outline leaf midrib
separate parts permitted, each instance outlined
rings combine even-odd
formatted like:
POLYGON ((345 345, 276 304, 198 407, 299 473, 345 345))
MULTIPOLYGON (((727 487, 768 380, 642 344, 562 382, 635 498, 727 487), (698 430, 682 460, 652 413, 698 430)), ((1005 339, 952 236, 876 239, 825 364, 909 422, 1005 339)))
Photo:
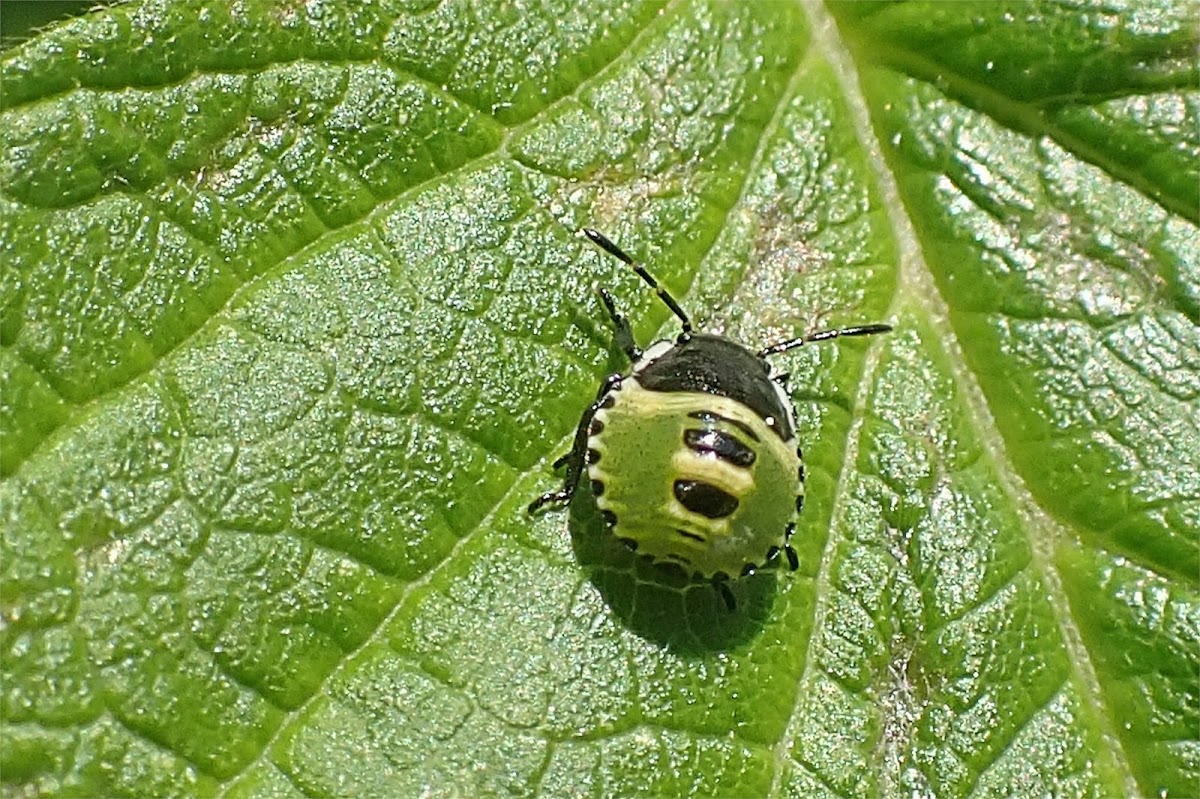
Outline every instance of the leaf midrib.
MULTIPOLYGON (((928 325, 939 333, 938 340, 946 352, 951 376, 972 429, 999 477, 1003 495, 1007 497, 1027 530, 1032 557, 1029 566, 1042 581, 1070 662, 1070 673, 1085 693, 1090 706, 1100 709, 1092 714, 1106 740, 1113 742, 1112 762, 1119 772, 1127 795, 1138 795, 1138 788, 1120 737, 1112 709, 1107 705, 1089 651, 1071 613, 1061 577, 1054 566, 1053 545, 1070 540, 1069 533, 1038 504, 1015 467, 986 398, 973 372, 968 368, 958 336, 950 323, 950 310, 924 258, 915 227, 906 210, 898 185, 883 155, 883 145, 875 134, 868 104, 860 86, 856 64, 840 32, 824 5, 806 4, 815 43, 832 66, 875 180, 899 251, 899 272, 892 312, 907 306, 922 308, 928 325)), ((829 585, 829 554, 828 547, 818 579, 818 608, 829 585)), ((873 372, 879 360, 873 347, 864 372, 873 372)), ((854 467, 849 446, 843 464, 843 475, 854 467)), ((846 492, 839 490, 831 519, 836 517, 846 492)), ((807 651, 802 682, 813 662, 812 651, 807 651)), ((857 452, 857 438, 852 447, 857 452)))

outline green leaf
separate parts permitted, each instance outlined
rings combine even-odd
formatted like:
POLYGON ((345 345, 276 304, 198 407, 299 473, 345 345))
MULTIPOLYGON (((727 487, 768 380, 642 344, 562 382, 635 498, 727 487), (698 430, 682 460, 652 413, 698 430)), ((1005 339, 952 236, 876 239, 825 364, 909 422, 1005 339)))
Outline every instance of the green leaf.
POLYGON ((1121 4, 604 2, 185 3, 162 0, 95 10, 2 53, 0 128, 1 577, 0 782, 6 795, 1189 796, 1200 794, 1200 107, 1195 10, 1182 1, 1121 4), (623 266, 576 235, 595 226, 646 263, 704 326, 756 345, 815 328, 888 319, 893 334, 806 347, 783 355, 805 447, 807 503, 796 533, 802 568, 735 582, 740 607, 730 614, 708 585, 682 583, 613 546, 583 496, 568 514, 528 517, 525 505, 560 479, 550 470, 605 373, 625 367, 593 288, 611 288, 643 342, 678 329, 666 308, 623 266))

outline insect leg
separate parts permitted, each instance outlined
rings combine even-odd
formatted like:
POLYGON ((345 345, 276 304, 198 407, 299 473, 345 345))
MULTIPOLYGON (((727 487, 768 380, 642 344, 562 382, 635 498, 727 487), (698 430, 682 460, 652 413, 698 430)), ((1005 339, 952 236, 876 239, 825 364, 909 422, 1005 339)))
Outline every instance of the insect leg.
POLYGON ((710 581, 713 587, 721 597, 728 611, 732 611, 736 610, 737 604, 733 593, 728 584, 728 576, 722 572, 719 572, 712 577, 710 581))
POLYGON ((577 427, 571 451, 565 456, 557 460, 555 465, 565 463, 567 468, 562 489, 558 491, 545 493, 532 502, 528 507, 528 513, 534 513, 549 503, 567 503, 572 498, 586 463, 587 453, 587 441, 591 424, 596 413, 600 408, 606 394, 618 387, 622 379, 621 374, 612 374, 602 384, 595 400, 583 414, 577 427))
POLYGON ((641 359, 642 351, 637 346, 632 334, 630 323, 627 318, 618 312, 611 294, 606 288, 599 288, 599 294, 615 327, 614 338, 615 342, 625 353, 632 363, 641 359))

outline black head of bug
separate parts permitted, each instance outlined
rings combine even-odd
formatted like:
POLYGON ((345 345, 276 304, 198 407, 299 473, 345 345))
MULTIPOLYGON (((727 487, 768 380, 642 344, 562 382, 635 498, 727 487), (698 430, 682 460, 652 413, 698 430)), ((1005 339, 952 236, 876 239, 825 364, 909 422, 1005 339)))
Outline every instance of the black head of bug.
POLYGON ((653 391, 706 393, 730 398, 748 407, 765 420, 770 420, 772 429, 785 441, 790 440, 795 433, 790 409, 784 403, 780 393, 769 378, 770 370, 766 361, 742 345, 723 336, 703 333, 695 333, 679 342, 664 354, 648 364, 637 373, 637 380, 643 388, 653 391))

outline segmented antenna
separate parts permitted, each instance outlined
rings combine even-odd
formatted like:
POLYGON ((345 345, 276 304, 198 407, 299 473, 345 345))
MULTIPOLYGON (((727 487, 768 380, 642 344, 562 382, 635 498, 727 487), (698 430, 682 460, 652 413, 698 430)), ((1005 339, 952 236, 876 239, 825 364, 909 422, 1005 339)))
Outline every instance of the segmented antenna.
POLYGON ((654 289, 658 296, 681 321, 684 335, 691 334, 693 329, 689 318, 673 297, 665 288, 661 287, 657 281, 644 267, 639 264, 601 233, 590 228, 582 228, 583 232, 593 243, 631 267, 641 279, 654 289))
POLYGON ((822 331, 771 345, 758 352, 758 357, 763 358, 793 349, 807 343, 829 340, 841 337, 870 335, 892 331, 892 326, 887 324, 870 324, 866 325, 822 331))

